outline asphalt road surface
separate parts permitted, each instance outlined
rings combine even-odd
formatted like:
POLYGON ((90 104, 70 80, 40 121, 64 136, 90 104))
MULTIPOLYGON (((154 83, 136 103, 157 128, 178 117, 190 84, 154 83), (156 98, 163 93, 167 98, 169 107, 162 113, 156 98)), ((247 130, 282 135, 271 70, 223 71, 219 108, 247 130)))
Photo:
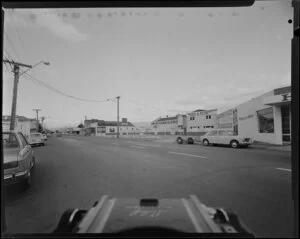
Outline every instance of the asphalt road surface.
POLYGON ((26 192, 17 187, 9 187, 5 189, 7 233, 50 233, 56 226, 63 211, 69 208, 88 208, 104 194, 117 197, 156 197, 160 198, 185 197, 194 194, 206 205, 230 208, 237 213, 244 222, 257 236, 266 237, 292 237, 293 215, 291 188, 291 152, 285 152, 251 148, 245 149, 234 149, 227 147, 207 147, 199 145, 178 145, 173 143, 96 137, 72 136, 65 136, 58 138, 53 136, 49 138, 46 146, 34 148, 36 159, 36 164, 33 175, 32 187, 26 192))

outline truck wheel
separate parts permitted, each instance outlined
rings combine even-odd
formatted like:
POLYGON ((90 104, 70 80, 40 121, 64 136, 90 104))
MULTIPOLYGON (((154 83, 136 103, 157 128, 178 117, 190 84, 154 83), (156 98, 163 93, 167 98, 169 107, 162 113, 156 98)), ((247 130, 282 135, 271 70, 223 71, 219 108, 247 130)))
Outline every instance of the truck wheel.
POLYGON ((205 140, 204 138, 203 143, 205 146, 209 146, 209 142, 206 138, 205 140))
POLYGON ((234 148, 238 148, 239 147, 239 143, 235 140, 234 140, 230 142, 231 147, 234 148))

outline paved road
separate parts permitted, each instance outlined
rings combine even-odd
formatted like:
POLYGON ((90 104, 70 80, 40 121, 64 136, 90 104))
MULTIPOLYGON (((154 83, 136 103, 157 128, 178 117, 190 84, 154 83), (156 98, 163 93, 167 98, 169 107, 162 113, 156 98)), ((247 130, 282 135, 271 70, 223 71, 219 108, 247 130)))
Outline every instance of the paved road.
POLYGON ((230 208, 237 212, 242 219, 258 236, 267 237, 292 237, 292 229, 291 171, 285 169, 291 169, 290 153, 260 149, 233 149, 225 147, 206 147, 198 145, 180 145, 168 143, 95 137, 67 136, 59 138, 51 137, 45 147, 35 148, 36 160, 36 165, 32 187, 28 191, 23 192, 14 187, 6 189, 6 215, 8 232, 19 233, 49 233, 54 229, 63 211, 68 208, 77 207, 85 208, 89 207, 105 193, 111 196, 148 197, 186 197, 191 194, 196 194, 204 204, 211 206, 221 206, 230 208))

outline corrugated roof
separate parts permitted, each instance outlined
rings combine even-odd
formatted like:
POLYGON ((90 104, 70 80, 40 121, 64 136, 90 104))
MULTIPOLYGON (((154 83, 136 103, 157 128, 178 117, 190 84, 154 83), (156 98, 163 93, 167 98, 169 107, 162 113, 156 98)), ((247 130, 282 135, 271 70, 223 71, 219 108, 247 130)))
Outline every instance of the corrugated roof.
POLYGON ((199 109, 192 112, 198 112, 205 111, 207 110, 199 109))

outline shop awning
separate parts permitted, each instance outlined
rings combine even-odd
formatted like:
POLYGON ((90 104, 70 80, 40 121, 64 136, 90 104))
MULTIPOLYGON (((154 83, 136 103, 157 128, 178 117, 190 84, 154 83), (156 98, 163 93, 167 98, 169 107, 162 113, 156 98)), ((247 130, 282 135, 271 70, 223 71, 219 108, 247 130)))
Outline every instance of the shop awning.
POLYGON ((285 94, 277 95, 265 97, 263 99, 263 104, 273 106, 287 105, 291 103, 291 93, 287 93, 285 94))

